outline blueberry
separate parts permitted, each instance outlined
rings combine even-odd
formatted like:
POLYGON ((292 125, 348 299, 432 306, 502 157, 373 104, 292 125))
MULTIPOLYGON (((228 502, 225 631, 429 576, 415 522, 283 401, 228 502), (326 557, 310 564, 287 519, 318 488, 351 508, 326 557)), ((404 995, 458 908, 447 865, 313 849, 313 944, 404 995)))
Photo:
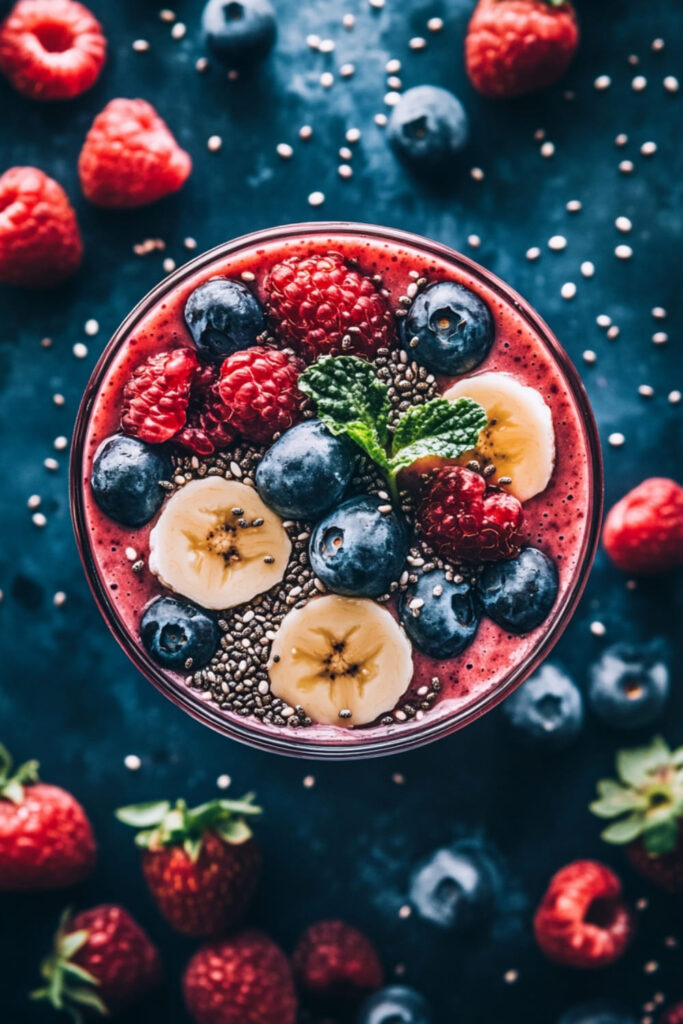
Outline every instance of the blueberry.
POLYGON ((173 472, 171 459, 163 447, 150 445, 136 438, 123 435, 113 435, 100 445, 95 456, 91 478, 92 493, 100 509, 109 517, 126 526, 139 527, 150 521, 163 503, 165 493, 159 485, 159 480, 168 480, 173 472))
POLYGON ((652 723, 660 714, 668 699, 670 683, 670 674, 659 644, 639 648, 623 642, 609 647, 598 661, 589 669, 589 698, 593 711, 606 724, 619 729, 638 728, 652 723))
POLYGON ((354 1024, 432 1024, 433 1020, 429 1004, 421 994, 409 986, 393 985, 376 991, 362 1003, 354 1024))
POLYGON ((262 499, 281 516, 305 519, 317 519, 341 500, 353 474, 355 463, 355 446, 346 437, 333 435, 320 420, 308 420, 286 431, 265 454, 257 467, 255 479, 258 491, 262 499))
POLYGON ((202 16, 202 28, 207 45, 216 57, 230 67, 247 64, 263 59, 271 49, 276 39, 276 15, 270 0, 208 0, 202 16))
POLYGON ((484 925, 490 921, 493 911, 495 899, 495 870, 493 865, 483 853, 457 844, 452 847, 441 848, 415 870, 411 880, 410 900, 422 918, 444 929, 462 933, 484 925))
POLYGON ((636 1017, 611 1004, 602 1001, 595 1003, 585 1004, 574 1008, 566 1012, 557 1024, 636 1024, 636 1017))
POLYGON ((478 584, 478 598, 485 613, 499 625, 514 634, 522 634, 533 630, 543 622, 553 607, 558 592, 558 574, 554 562, 540 550, 531 547, 525 549, 515 559, 493 563, 486 566, 478 584))
POLYGON ((191 603, 168 596, 156 599, 144 612, 140 627, 141 638, 145 647, 155 660, 164 667, 180 671, 186 670, 187 659, 191 658, 193 671, 208 664, 218 646, 220 634, 216 622, 208 613, 191 603))
POLYGON ((468 119, 462 104, 451 92, 435 86, 423 85, 407 90, 392 110, 387 129, 387 136, 392 147, 398 156, 419 167, 443 167, 465 146, 469 133, 468 119))
POLYGON ((264 330, 265 324, 262 308, 253 293, 241 282, 220 278, 213 278, 198 287, 190 294, 185 307, 185 321, 199 353, 210 361, 221 362, 228 356, 239 350, 255 345, 259 334, 264 330))
POLYGON ((431 285, 419 293, 400 325, 400 337, 403 346, 413 359, 432 373, 450 376, 460 375, 472 370, 486 358, 494 339, 494 321, 488 306, 479 296, 461 284, 449 281, 441 281, 431 285))
POLYGON ((399 605, 399 612, 402 624, 414 645, 430 657, 442 659, 452 658, 461 653, 472 641, 478 628, 480 616, 469 583, 456 584, 447 580, 444 571, 437 569, 423 575, 402 594, 399 605))
POLYGON ((404 519, 394 510, 386 513, 379 510, 388 503, 374 495, 361 495, 349 499, 318 523, 311 536, 309 551, 310 562, 315 573, 331 591, 349 596, 377 597, 387 591, 389 586, 401 573, 408 551, 408 536, 404 519))
POLYGON ((579 690, 572 680, 552 664, 546 664, 513 693, 503 705, 503 714, 510 728, 518 739, 528 745, 560 749, 569 745, 581 731, 584 718, 583 698, 579 690))

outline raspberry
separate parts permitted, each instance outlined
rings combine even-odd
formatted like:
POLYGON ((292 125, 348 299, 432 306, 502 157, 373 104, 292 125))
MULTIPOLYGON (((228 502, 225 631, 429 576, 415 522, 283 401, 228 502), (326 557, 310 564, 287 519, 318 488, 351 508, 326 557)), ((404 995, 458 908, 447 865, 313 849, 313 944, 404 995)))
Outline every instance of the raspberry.
POLYGON ((573 7, 568 1, 550 4, 547 0, 479 0, 469 25, 465 43, 466 70, 472 84, 484 95, 494 98, 505 98, 519 96, 552 85, 565 73, 577 49, 579 38, 578 24, 573 7))
POLYGON ((355 928, 342 921, 331 920, 314 923, 301 936, 292 957, 292 961, 295 977, 301 989, 311 996, 319 998, 358 1000, 383 984, 383 973, 376 950, 368 938, 355 928))
POLYGON ((427 484, 418 509, 418 520, 420 528, 434 548, 444 558, 455 561, 487 562, 515 557, 521 549, 523 513, 522 505, 514 496, 504 493, 486 494, 486 483, 480 475, 466 468, 449 466, 440 469, 427 484))
POLYGON ((192 164, 189 154, 182 150, 165 123, 150 104, 140 99, 116 99, 111 101, 95 119, 79 156, 78 169, 83 192, 90 201, 105 208, 131 209, 152 203, 180 188, 190 175, 192 164))
POLYGON ((136 368, 124 388, 122 407, 121 424, 125 432, 151 443, 161 443, 170 439, 185 425, 191 387, 197 367, 197 358, 193 350, 185 348, 153 354, 136 368))
POLYGON ((372 281, 348 265, 341 256, 334 253, 303 258, 292 257, 276 265, 269 273, 265 284, 269 299, 268 307, 272 328, 284 344, 290 345, 309 362, 322 354, 353 354, 373 358, 379 348, 388 347, 394 341, 395 331, 392 315, 372 281))
POLYGON ((199 455, 206 456, 229 446, 234 439, 235 431, 227 424, 230 412, 221 400, 218 390, 218 372, 214 366, 202 365, 198 370, 192 384, 185 425, 173 439, 199 455))
POLYGON ((607 553, 617 567, 627 572, 647 575, 661 573, 683 566, 683 488, 673 480, 665 478, 648 478, 622 498, 609 512, 604 526, 603 541, 607 553))
POLYGON ((631 911, 622 901, 622 889, 620 880, 609 868, 595 861, 576 861, 563 868, 554 875, 534 918, 534 928, 536 939, 543 953, 554 962, 578 968, 601 968, 613 963, 624 953, 634 933, 634 919, 631 911))
POLYGON ((0 179, 0 283, 32 287, 47 287, 60 284, 74 273, 81 264, 83 247, 75 214, 61 185, 35 167, 14 167, 5 172, 0 179))
POLYGON ((218 391, 221 399, 229 409, 229 424, 250 440, 260 442, 270 441, 275 434, 291 427, 299 418, 299 410, 302 398, 296 386, 299 375, 303 368, 302 364, 286 352, 266 347, 254 346, 230 355, 222 364, 218 391))
POLYGON ((106 42, 100 24, 87 8, 74 0, 19 0, 0 28, 0 69, 19 93, 31 99, 55 101, 74 98, 92 87, 101 72, 106 57, 106 42))

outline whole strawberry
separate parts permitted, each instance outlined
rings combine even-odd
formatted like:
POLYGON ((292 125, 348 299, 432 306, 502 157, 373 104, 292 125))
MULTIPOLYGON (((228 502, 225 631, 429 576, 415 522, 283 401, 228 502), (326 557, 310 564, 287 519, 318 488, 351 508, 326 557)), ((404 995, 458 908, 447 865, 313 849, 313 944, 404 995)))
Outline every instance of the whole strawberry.
POLYGON ((517 97, 546 87, 554 83, 564 75, 576 51, 579 40, 579 29, 574 9, 568 0, 479 0, 469 25, 465 43, 466 71, 474 87, 488 97, 497 98, 517 97))
POLYGON ((259 931, 246 931, 233 937, 206 944, 189 961, 183 977, 183 993, 186 1007, 196 1024, 295 1024, 297 1009, 297 1001, 291 969, 285 955, 269 937, 259 931))
POLYGON ((292 957, 293 968, 299 988, 317 1003, 355 1002, 382 986, 383 972, 376 950, 368 938, 359 930, 340 920, 324 920, 309 926, 300 938, 292 957))
POLYGON ((640 874, 669 892, 683 892, 683 748, 672 751, 664 739, 657 737, 647 746, 619 751, 616 760, 617 779, 605 779, 597 782, 598 798, 589 807, 597 817, 615 820, 602 832, 602 838, 608 843, 626 846, 629 861, 640 874))
POLYGON ((673 570, 683 565, 683 487, 669 478, 648 478, 618 501, 607 515, 603 536, 605 550, 616 566, 624 571, 636 574, 653 575, 673 570))
POLYGON ((122 906, 104 904, 72 916, 69 911, 64 914, 54 940, 53 952, 41 963, 41 974, 46 985, 30 994, 33 999, 47 1001, 57 1010, 69 1010, 77 1024, 86 1017, 114 1015, 158 987, 162 979, 161 963, 157 949, 143 930, 122 906))
POLYGON ((143 830, 136 835, 136 844, 140 847, 143 873, 151 893, 162 915, 174 929, 186 935, 200 937, 215 935, 240 922, 254 894, 260 874, 261 854, 246 820, 261 812, 253 802, 253 793, 239 801, 217 799, 189 810, 182 800, 172 806, 168 800, 119 808, 115 815, 121 822, 143 830))
POLYGON ((38 781, 38 762, 30 761, 12 771, 12 757, 0 744, 0 891, 30 891, 62 888, 78 883, 87 877, 95 866, 96 847, 90 823, 81 805, 64 789, 38 781))

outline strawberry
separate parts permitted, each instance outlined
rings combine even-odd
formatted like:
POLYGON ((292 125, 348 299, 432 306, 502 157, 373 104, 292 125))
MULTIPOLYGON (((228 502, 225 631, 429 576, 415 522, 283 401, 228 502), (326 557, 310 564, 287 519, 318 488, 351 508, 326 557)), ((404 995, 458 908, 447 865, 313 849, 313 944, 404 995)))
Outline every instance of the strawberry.
POLYGON ((291 969, 285 955, 269 937, 259 931, 249 930, 232 937, 203 945, 189 962, 183 976, 183 993, 186 1007, 196 1024, 295 1024, 297 1008, 297 1001, 291 969))
POLYGON ((494 98, 516 97, 547 87, 563 76, 575 54, 579 40, 579 30, 575 12, 570 0, 479 0, 468 27, 465 45, 466 70, 473 86, 486 96, 494 98))
POLYGON ((38 761, 28 761, 12 772, 12 759, 6 749, 0 745, 0 891, 28 891, 53 889, 71 886, 85 879, 95 867, 96 847, 90 823, 84 810, 71 794, 56 786, 40 783, 38 779, 38 761))
POLYGON ((618 568, 634 574, 652 575, 673 570, 683 565, 683 487, 668 478, 648 478, 624 496, 610 511, 606 519, 603 536, 603 542, 608 555, 618 568))
POLYGON ((161 443, 170 439, 185 426, 192 385, 198 369, 198 361, 194 349, 181 348, 153 354, 135 369, 124 387, 121 410, 121 425, 125 432, 150 443, 161 443))
POLYGON ((616 819, 602 832, 602 838, 608 843, 626 846, 629 861, 640 874, 669 892, 683 892, 683 746, 673 751, 663 738, 655 737, 648 746, 623 750, 617 754, 616 765, 618 779, 605 779, 598 782, 598 798, 590 806, 592 813, 604 819, 616 819))
POLYGON ((621 882, 612 870, 597 862, 587 860, 574 862, 564 867, 553 876, 534 918, 534 931, 539 948, 551 960, 562 965, 587 969, 604 967, 616 961, 625 951, 633 935, 635 922, 631 911, 622 900, 621 882))
POLYGON ((46 1001, 57 1010, 69 1010, 77 1024, 86 1017, 113 1015, 136 1001, 160 985, 162 978, 161 962, 156 948, 143 930, 122 906, 104 904, 72 916, 68 910, 63 916, 56 934, 52 953, 41 964, 41 973, 46 985, 30 994, 32 999, 46 1001))
POLYGON ((162 915, 175 930, 193 937, 212 936, 238 924, 244 915, 255 891, 260 873, 261 855, 246 819, 260 813, 260 808, 253 804, 253 793, 238 801, 217 799, 189 810, 183 801, 178 801, 173 808, 168 800, 123 807, 116 812, 117 818, 125 824, 142 829, 136 836, 136 844, 142 848, 142 869, 149 889, 162 915))
POLYGON ((361 932, 342 920, 321 921, 309 926, 300 938, 292 957, 293 968, 298 985, 309 996, 323 1002, 358 1001, 383 984, 383 972, 376 950, 368 938, 361 932))

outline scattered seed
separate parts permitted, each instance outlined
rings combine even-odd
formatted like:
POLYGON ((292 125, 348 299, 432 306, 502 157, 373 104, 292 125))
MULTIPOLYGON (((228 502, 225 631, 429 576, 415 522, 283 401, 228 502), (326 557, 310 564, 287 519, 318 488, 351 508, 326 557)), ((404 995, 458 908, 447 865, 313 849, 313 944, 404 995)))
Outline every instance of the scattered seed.
POLYGON ((314 191, 309 194, 308 198, 308 202, 310 206, 316 207, 321 206, 325 201, 325 196, 323 192, 319 191, 314 191))
POLYGON ((532 247, 527 250, 526 255, 527 260, 534 261, 541 257, 541 252, 540 248, 536 247, 532 247))
POLYGON ((124 757, 124 765, 128 770, 133 771, 138 771, 141 767, 141 758, 137 755, 133 754, 129 754, 124 757))
POLYGON ((171 30, 171 35, 174 40, 180 40, 186 35, 187 29, 185 24, 181 22, 176 22, 173 26, 171 30))
POLYGON ((53 597, 53 603, 55 607, 61 607, 65 604, 67 600, 67 596, 65 592, 61 591, 57 591, 53 597))
POLYGON ((595 268, 594 264, 590 261, 583 261, 580 267, 581 274, 586 278, 592 278, 595 273, 595 268))
POLYGON ((644 76, 640 75, 633 78, 631 85, 633 90, 639 92, 644 90, 647 86, 647 80, 644 76))
POLYGON ((643 143, 640 151, 643 156, 648 157, 654 155, 657 151, 657 146, 655 142, 651 141, 646 141, 648 142, 643 143))
POLYGON ((651 398, 654 394, 654 388, 649 385, 640 385, 638 388, 638 392, 641 397, 647 398, 651 398))
POLYGON ((35 526, 39 528, 43 528, 47 522, 46 516, 43 513, 37 512, 32 515, 32 521, 35 526))
POLYGON ((573 299, 576 295, 577 291, 577 287, 575 283, 571 282, 567 282, 562 285, 561 292, 562 299, 569 300, 573 299))
POLYGON ((309 125, 303 125, 299 130, 299 136, 302 140, 307 141, 312 137, 313 133, 313 128, 309 125))
POLYGON ((597 77, 594 81, 594 88, 599 91, 603 91, 608 89, 611 85, 611 79, 609 75, 604 74, 597 77))
POLYGON ((668 400, 670 404, 680 404, 682 395, 680 390, 672 390, 668 395, 668 400))
POLYGON ((597 354, 592 350, 585 350, 582 357, 587 364, 592 365, 596 363, 597 359, 597 354))
POLYGON ((221 149, 222 145, 222 140, 221 136, 217 135, 211 135, 207 141, 207 147, 210 152, 217 152, 221 149))
POLYGON ((571 213, 581 212, 582 208, 582 203, 578 200, 569 200, 566 205, 566 210, 571 213))
POLYGON ((628 245, 623 244, 619 245, 615 248, 615 254, 618 258, 623 260, 627 260, 631 258, 633 254, 633 249, 628 245))
POLYGON ((679 88, 679 81, 675 76, 669 75, 664 78, 663 83, 664 89, 670 93, 674 93, 678 92, 679 88))
POLYGON ((540 149, 540 153, 542 157, 547 158, 551 158, 554 156, 556 149, 554 143, 550 141, 546 141, 541 145, 540 149))
POLYGON ((628 160, 620 161, 619 168, 620 172, 624 174, 628 174, 632 173, 634 169, 634 165, 632 161, 628 160))
POLYGON ((78 359, 82 359, 86 358, 88 354, 88 348, 84 343, 78 342, 73 345, 72 351, 74 356, 78 359))
POLYGON ((624 445, 625 441, 625 436, 620 432, 614 432, 609 435, 608 439, 608 443, 613 447, 620 447, 624 445))
POLYGON ((417 36, 410 39, 409 44, 409 48, 414 51, 421 51, 425 49, 427 45, 427 41, 422 37, 417 36))
POLYGON ((276 150, 277 154, 283 159, 290 159, 292 156, 294 151, 291 145, 285 143, 281 143, 277 145, 276 150))
POLYGON ((606 633, 606 628, 604 624, 600 621, 595 620, 590 625, 590 630, 593 635, 597 637, 603 637, 606 633))
POLYGON ((553 251, 561 251, 565 249, 567 245, 567 239, 563 236, 559 235, 555 235, 550 238, 548 242, 548 247, 553 251))
POLYGON ((665 332, 656 332, 652 337, 653 344, 660 345, 668 343, 668 334, 665 332))
POLYGON ((150 42, 144 39, 137 39, 132 43, 132 47, 133 51, 141 53, 148 52, 150 48, 150 42))
POLYGON ((629 233, 632 229, 632 223, 629 218, 624 216, 620 216, 616 218, 615 223, 617 230, 623 233, 629 233))

